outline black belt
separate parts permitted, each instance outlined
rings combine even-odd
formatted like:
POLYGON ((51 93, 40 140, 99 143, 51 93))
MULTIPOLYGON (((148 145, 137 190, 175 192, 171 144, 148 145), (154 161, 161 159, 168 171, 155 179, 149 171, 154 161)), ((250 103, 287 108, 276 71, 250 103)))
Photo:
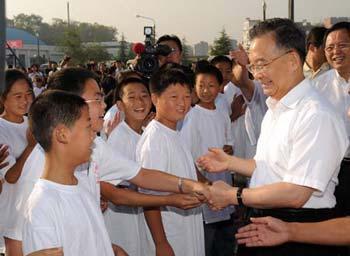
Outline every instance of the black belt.
POLYGON ((343 160, 345 162, 350 162, 350 158, 348 157, 344 157, 343 160))
POLYGON ((321 209, 305 208, 295 209, 289 208, 267 209, 258 209, 252 208, 250 212, 250 217, 259 217, 270 216, 281 219, 285 221, 292 222, 316 222, 325 220, 333 218, 336 216, 335 209, 331 208, 319 208, 321 209))

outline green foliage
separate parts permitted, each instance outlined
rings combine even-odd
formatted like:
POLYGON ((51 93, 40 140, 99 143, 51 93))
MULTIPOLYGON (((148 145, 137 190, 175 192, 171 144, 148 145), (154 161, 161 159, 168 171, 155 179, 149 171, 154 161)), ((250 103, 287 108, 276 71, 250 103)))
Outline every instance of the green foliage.
POLYGON ((182 49, 183 47, 182 54, 182 64, 186 66, 187 66, 191 63, 190 58, 190 53, 189 44, 188 46, 187 41, 185 37, 182 40, 182 49))
POLYGON ((117 59, 122 61, 125 62, 129 59, 130 52, 130 48, 127 42, 126 42, 124 34, 123 33, 119 42, 119 45, 116 56, 117 59))
POLYGON ((64 37, 60 41, 59 46, 63 52, 67 55, 71 56, 73 64, 79 64, 87 62, 89 60, 93 60, 97 62, 102 61, 109 60, 111 57, 109 53, 101 46, 96 44, 88 45, 83 45, 78 32, 76 28, 68 28, 64 33, 64 37))
POLYGON ((230 39, 227 34, 224 28, 220 33, 220 36, 214 40, 214 42, 210 50, 210 55, 214 56, 221 55, 227 55, 231 49, 231 43, 230 39))
POLYGON ((85 47, 85 55, 88 59, 93 60, 97 62, 106 61, 111 59, 111 58, 110 54, 106 51, 106 49, 99 45, 93 44, 95 45, 90 45, 85 47))
POLYGON ((96 23, 76 22, 74 21, 69 24, 69 28, 67 22, 61 19, 53 18, 51 24, 43 22, 43 17, 34 14, 28 15, 21 13, 21 14, 14 16, 13 20, 8 20, 8 24, 16 28, 22 29, 27 31, 33 34, 39 33, 39 38, 45 42, 50 45, 57 45, 65 35, 67 29, 71 29, 75 30, 79 37, 82 42, 93 42, 114 41, 116 40, 117 30, 115 27, 106 26, 96 23))

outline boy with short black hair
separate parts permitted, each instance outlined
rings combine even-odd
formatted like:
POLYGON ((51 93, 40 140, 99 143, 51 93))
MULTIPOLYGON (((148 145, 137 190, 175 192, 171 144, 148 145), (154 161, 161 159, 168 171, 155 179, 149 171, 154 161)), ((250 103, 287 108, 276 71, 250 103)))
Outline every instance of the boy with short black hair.
POLYGON ((36 183, 27 203, 26 219, 23 232, 23 251, 25 255, 42 250, 56 248, 62 248, 64 255, 114 255, 109 237, 104 225, 102 214, 93 196, 81 184, 74 174, 76 167, 90 160, 95 133, 91 126, 88 106, 81 97, 69 93, 58 91, 51 91, 39 96, 33 103, 29 113, 30 126, 37 141, 45 151, 45 167, 40 179, 36 183))
MULTIPOLYGON (((220 92, 221 85, 223 79, 220 70, 212 65, 203 65, 196 70, 195 79, 195 88, 199 101, 189 112, 186 116, 180 133, 191 152, 194 162, 200 156, 206 153, 210 147, 223 148, 228 154, 232 154, 232 148, 233 142, 231 128, 231 123, 229 117, 219 110, 216 106, 215 100, 220 92)), ((234 251, 234 235, 233 220, 230 215, 234 212, 234 207, 227 207, 220 211, 212 211, 207 205, 203 205, 203 212, 206 256, 217 255, 233 255, 234 251)), ((206 179, 212 182, 220 180, 224 181, 229 184, 232 184, 232 177, 230 171, 219 173, 215 173, 202 172, 206 179)))
MULTIPOLYGON (((134 77, 130 77, 120 82, 116 92, 118 108, 125 113, 125 120, 120 123, 113 131, 106 142, 114 149, 126 157, 131 160, 136 160, 136 147, 142 133, 142 125, 150 110, 152 103, 147 84, 143 81, 134 77)), ((140 256, 144 255, 142 248, 145 232, 139 226, 143 221, 144 217, 141 209, 137 207, 124 206, 116 204, 109 204, 109 208, 105 211, 104 216, 105 222, 112 242, 121 246, 131 255, 136 256, 140 256)), ((179 201, 186 208, 198 207, 201 203, 195 196, 178 194, 174 194, 162 196, 150 195, 135 192, 134 196, 139 206, 156 206, 169 205, 179 207, 179 201)), ((131 193, 132 190, 137 190, 137 187, 126 181, 124 181, 117 186, 131 193)), ((104 194, 108 197, 107 193, 113 192, 112 187, 104 183, 101 186, 103 195, 104 194)), ((124 194, 125 199, 130 197, 124 194)))
MULTIPOLYGON (((192 179, 197 179, 196 170, 191 154, 176 130, 177 122, 184 118, 191 105, 191 89, 187 77, 181 70, 174 68, 162 69, 152 76, 150 87, 152 101, 156 108, 156 117, 149 124, 146 128, 138 144, 136 154, 137 160, 144 166, 148 168, 155 168, 162 171, 192 179)), ((193 256, 200 256, 204 255, 204 239, 201 208, 196 208, 189 210, 182 210, 171 207, 166 207, 162 208, 153 208, 145 209, 145 216, 150 232, 148 232, 148 241, 154 241, 155 247, 151 243, 149 248, 144 247, 145 251, 144 255, 170 255, 193 256)))

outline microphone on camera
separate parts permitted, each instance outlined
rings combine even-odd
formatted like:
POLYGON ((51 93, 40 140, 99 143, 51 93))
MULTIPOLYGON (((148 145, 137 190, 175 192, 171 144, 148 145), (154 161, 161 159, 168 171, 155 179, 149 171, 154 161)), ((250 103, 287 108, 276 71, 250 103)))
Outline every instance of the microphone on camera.
POLYGON ((133 43, 132 50, 135 54, 140 55, 145 51, 145 45, 139 42, 134 44, 133 43))

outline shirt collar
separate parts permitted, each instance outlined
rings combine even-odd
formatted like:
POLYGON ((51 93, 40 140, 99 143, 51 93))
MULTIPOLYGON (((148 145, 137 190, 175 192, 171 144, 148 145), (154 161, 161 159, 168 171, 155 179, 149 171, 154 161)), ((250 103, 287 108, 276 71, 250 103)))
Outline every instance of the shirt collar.
POLYGON ((278 101, 270 97, 266 100, 266 103, 269 109, 273 111, 276 109, 283 108, 287 108, 294 109, 303 98, 310 93, 311 86, 310 85, 310 81, 309 79, 305 79, 302 81, 287 93, 282 99, 278 101))
POLYGON ((347 81, 342 77, 341 77, 339 73, 335 68, 334 71, 335 69, 335 74, 338 81, 343 84, 344 83, 350 83, 350 79, 349 81, 347 81))

